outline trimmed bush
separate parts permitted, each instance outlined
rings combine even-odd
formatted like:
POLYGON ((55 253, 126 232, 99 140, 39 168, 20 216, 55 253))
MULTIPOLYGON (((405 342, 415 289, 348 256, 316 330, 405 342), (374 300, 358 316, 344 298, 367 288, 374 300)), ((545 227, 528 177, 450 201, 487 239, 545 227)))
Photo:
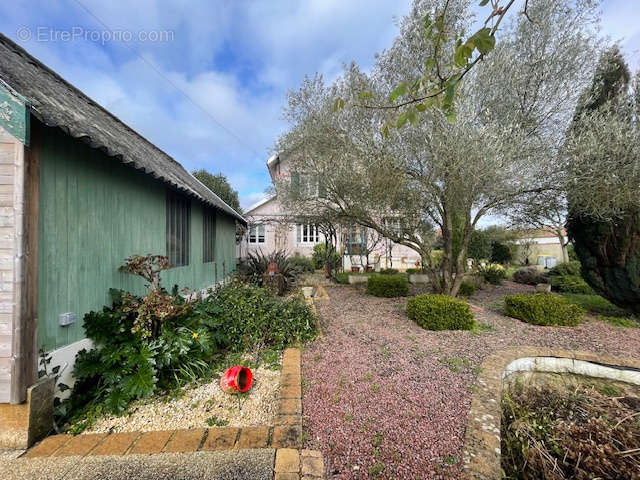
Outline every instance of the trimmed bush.
POLYGON ((581 323, 585 311, 581 308, 562 297, 556 295, 545 293, 540 293, 536 294, 522 294, 510 295, 505 297, 505 315, 536 325, 549 326, 574 326, 581 323))
POLYGON ((546 283, 546 279, 544 275, 535 267, 526 267, 516 270, 513 274, 513 281, 518 283, 530 285, 536 285, 540 283, 546 283))
POLYGON ((474 325, 473 315, 470 306, 464 301, 443 295, 435 294, 423 294, 407 300, 407 315, 419 325, 428 330, 471 330, 474 325))
POLYGON ((581 276, 581 265, 579 261, 572 261, 568 262, 559 263, 548 271, 548 275, 552 277, 555 276, 562 276, 566 275, 581 276))
POLYGON ((458 293, 458 295, 467 296, 471 296, 475 294, 476 290, 476 285, 468 281, 463 281, 460 286, 458 293))
POLYGON ((549 282, 551 285, 553 290, 564 293, 585 294, 594 294, 593 290, 581 277, 574 275, 561 275, 550 277, 549 282))
POLYGON ((372 295, 380 297, 389 297, 387 298, 406 296, 409 292, 409 285, 406 276, 391 275, 375 276, 372 276, 368 279, 366 293, 372 295))

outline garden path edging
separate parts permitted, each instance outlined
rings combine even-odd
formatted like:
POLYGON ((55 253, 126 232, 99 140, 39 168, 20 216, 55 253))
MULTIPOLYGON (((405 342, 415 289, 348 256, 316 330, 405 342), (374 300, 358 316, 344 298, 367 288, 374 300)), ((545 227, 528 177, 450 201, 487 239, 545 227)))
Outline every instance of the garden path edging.
POLYGON ((479 389, 473 394, 471 407, 469 411, 463 453, 463 468, 465 478, 469 480, 496 480, 502 478, 500 443, 500 427, 502 388, 504 379, 513 373, 531 371, 571 373, 639 384, 640 380, 640 360, 588 352, 552 349, 541 347, 519 347, 502 350, 487 357, 482 363, 477 383, 479 389))

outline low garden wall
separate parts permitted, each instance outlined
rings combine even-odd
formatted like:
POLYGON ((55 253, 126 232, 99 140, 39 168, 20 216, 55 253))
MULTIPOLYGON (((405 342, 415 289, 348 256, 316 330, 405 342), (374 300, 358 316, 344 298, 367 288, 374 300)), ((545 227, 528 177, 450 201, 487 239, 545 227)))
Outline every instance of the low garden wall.
POLYGON ((466 479, 481 480, 496 480, 502 478, 501 463, 500 438, 501 400, 505 381, 510 375, 522 372, 530 372, 569 373, 626 382, 640 385, 640 360, 586 352, 559 350, 536 347, 521 347, 496 352, 483 361, 477 383, 478 389, 472 399, 472 404, 469 412, 463 456, 463 467, 466 479))

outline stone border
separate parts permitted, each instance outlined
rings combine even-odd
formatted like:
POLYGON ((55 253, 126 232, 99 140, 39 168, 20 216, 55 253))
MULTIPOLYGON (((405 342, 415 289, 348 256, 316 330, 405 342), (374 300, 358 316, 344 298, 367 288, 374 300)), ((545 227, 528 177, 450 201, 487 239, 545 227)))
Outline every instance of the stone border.
POLYGON ((74 436, 66 434, 51 436, 26 452, 21 458, 142 454, 177 453, 218 450, 276 448, 274 471, 276 480, 324 479, 324 467, 321 453, 316 451, 302 450, 302 416, 301 365, 301 351, 295 347, 284 350, 278 397, 278 409, 273 426, 235 427, 138 432, 124 432, 109 434, 83 434, 74 436))
POLYGON ((500 429, 502 389, 505 378, 511 374, 523 371, 536 371, 564 373, 568 372, 635 383, 640 380, 640 360, 632 358, 624 358, 603 354, 579 351, 558 350, 540 347, 520 347, 499 351, 487 357, 481 365, 482 370, 478 378, 478 389, 472 398, 472 404, 469 412, 463 454, 463 463, 464 477, 469 480, 497 480, 502 478, 500 451, 500 429))

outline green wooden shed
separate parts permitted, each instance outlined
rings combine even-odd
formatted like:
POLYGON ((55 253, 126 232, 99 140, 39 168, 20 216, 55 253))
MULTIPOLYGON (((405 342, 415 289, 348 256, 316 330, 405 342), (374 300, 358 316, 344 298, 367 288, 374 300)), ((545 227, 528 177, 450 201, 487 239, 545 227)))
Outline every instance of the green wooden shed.
MULTIPOLYGON (((88 346, 82 326, 83 315, 110 302, 108 289, 119 288, 140 293, 144 290, 143 280, 118 270, 125 258, 134 254, 167 254, 173 268, 163 273, 163 285, 169 288, 174 285, 199 290, 216 284, 234 271, 236 264, 235 225, 246 223, 243 217, 186 171, 178 162, 129 127, 9 39, 0 34, 0 405, 25 403, 27 390, 37 379, 38 349, 43 348, 54 355, 54 363, 71 362, 78 350, 88 346)), ((2 442, 2 413, 0 408, 0 446, 2 442)))

